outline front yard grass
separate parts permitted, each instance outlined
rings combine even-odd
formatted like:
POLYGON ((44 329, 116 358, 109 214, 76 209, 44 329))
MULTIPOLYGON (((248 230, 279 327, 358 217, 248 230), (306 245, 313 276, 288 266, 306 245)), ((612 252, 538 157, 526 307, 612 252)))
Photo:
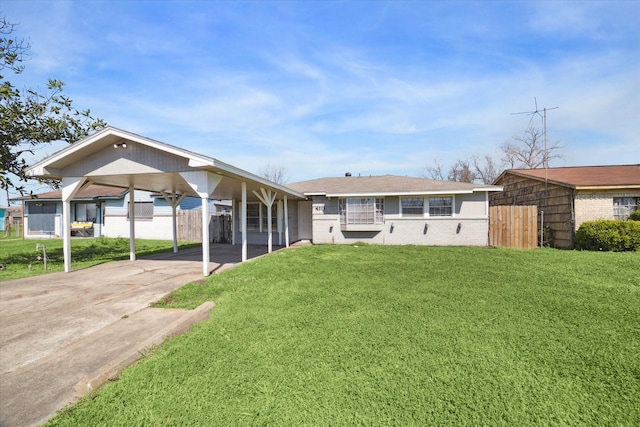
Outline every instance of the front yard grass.
MULTIPOLYGON (((0 281, 8 280, 39 275, 49 272, 55 272, 64 271, 63 246, 63 239, 5 239, 0 241, 0 281), (47 257, 47 272, 44 269, 43 249, 36 251, 37 243, 45 245, 47 257)), ((129 258, 129 238, 105 238, 95 238, 71 239, 72 269, 87 267, 107 262, 129 258)), ((136 255, 139 257, 152 254, 172 251, 173 245, 172 241, 136 239, 136 255)), ((199 247, 201 243, 180 243, 179 248, 199 247)))
POLYGON ((313 246, 278 252, 180 289, 159 305, 194 307, 207 299, 217 302, 210 319, 194 326, 189 332, 171 340, 127 370, 118 378, 51 420, 49 425, 327 425, 336 426, 371 425, 523 426, 530 425, 640 425, 640 253, 601 253, 540 249, 535 251, 477 248, 313 246))

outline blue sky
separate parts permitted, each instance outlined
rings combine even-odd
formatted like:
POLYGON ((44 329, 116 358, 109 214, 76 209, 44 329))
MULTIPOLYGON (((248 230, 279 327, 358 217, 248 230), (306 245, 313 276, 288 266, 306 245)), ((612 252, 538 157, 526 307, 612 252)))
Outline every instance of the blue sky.
MULTIPOLYGON (((76 108, 87 108, 111 125, 213 157, 255 173, 268 165, 285 168, 290 182, 345 173, 425 176, 427 167, 438 161, 446 167, 471 155, 499 155, 500 144, 525 130, 531 118, 509 113, 533 110, 535 97, 539 108, 559 107, 548 112, 548 140, 562 142, 564 160, 555 161, 552 166, 640 163, 640 1, 514 1, 502 2, 444 1, 58 1, 0 0, 0 11, 11 22, 19 24, 14 36, 29 38, 32 54, 22 75, 9 77, 14 84, 44 89, 47 77, 63 80, 76 108)), ((56 146, 39 151, 40 158, 62 147, 56 146)))

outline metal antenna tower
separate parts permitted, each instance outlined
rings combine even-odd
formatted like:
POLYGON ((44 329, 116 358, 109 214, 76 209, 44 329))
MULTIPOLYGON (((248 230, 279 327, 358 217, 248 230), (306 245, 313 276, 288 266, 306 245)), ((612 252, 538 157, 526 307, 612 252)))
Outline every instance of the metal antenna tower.
POLYGON ((535 111, 528 111, 522 112, 510 113, 511 115, 515 115, 526 114, 530 116, 529 126, 530 126, 534 116, 538 115, 542 118, 543 124, 544 155, 543 158, 543 165, 545 169, 545 184, 547 181, 548 157, 547 142, 547 121, 546 119, 548 110, 558 109, 560 107, 542 108, 542 115, 540 110, 538 109, 537 98, 534 97, 535 107, 535 111))

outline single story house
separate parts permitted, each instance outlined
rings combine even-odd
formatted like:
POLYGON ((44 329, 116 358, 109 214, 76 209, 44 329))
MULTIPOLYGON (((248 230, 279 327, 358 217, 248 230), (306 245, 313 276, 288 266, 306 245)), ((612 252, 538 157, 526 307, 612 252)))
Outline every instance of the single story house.
POLYGON ((193 197, 200 204, 203 265, 203 275, 209 275, 209 221, 212 201, 227 201, 232 211, 231 242, 242 244, 242 261, 246 260, 247 244, 266 244, 270 253, 273 241, 286 246, 293 242, 307 240, 317 244, 367 242, 379 244, 446 245, 487 245, 489 226, 489 193, 502 191, 500 186, 444 181, 388 175, 380 176, 351 176, 324 178, 284 185, 276 183, 210 157, 112 127, 107 127, 38 162, 27 170, 27 175, 35 178, 60 180, 61 192, 25 201, 25 228, 27 235, 57 235, 63 238, 65 272, 71 269, 71 234, 91 227, 95 236, 128 236, 130 240, 130 259, 135 261, 135 237, 160 238, 171 235, 177 252, 177 215, 193 197))
POLYGON ((507 205, 537 205, 539 214, 539 222, 545 230, 545 241, 556 247, 571 247, 575 233, 583 222, 602 219, 628 219, 631 213, 640 208, 640 164, 627 165, 566 167, 531 169, 512 169, 504 171, 493 183, 503 187, 503 191, 494 193, 489 196, 490 206, 507 205))
POLYGON ((306 196, 307 200, 298 201, 298 238, 318 244, 348 244, 358 242, 393 245, 465 245, 484 246, 488 245, 489 209, 489 194, 502 189, 498 186, 435 180, 392 175, 376 176, 352 176, 348 173, 343 177, 323 178, 288 184, 288 187, 306 196))
MULTIPOLYGON (((70 204, 71 212, 71 233, 76 237, 128 237, 129 229, 128 189, 99 185, 88 185, 77 193, 70 204)), ((61 237, 63 228, 62 219, 62 190, 57 190, 20 198, 24 205, 23 238, 61 237)), ((134 208, 137 225, 137 236, 141 238, 163 240, 172 240, 172 208, 168 201, 160 194, 148 191, 136 191, 134 199, 134 208)), ((177 206, 177 211, 201 210, 200 200, 193 197, 184 197, 177 206)), ((213 217, 231 211, 230 203, 209 200, 209 211, 213 217)))

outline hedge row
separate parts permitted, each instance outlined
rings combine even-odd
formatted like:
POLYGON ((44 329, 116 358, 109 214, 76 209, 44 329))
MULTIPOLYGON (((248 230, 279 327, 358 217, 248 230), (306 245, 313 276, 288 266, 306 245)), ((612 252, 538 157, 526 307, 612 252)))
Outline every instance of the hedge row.
POLYGON ((640 251, 640 221, 610 220, 597 220, 583 223, 577 232, 574 241, 576 249, 589 250, 612 251, 640 251))

